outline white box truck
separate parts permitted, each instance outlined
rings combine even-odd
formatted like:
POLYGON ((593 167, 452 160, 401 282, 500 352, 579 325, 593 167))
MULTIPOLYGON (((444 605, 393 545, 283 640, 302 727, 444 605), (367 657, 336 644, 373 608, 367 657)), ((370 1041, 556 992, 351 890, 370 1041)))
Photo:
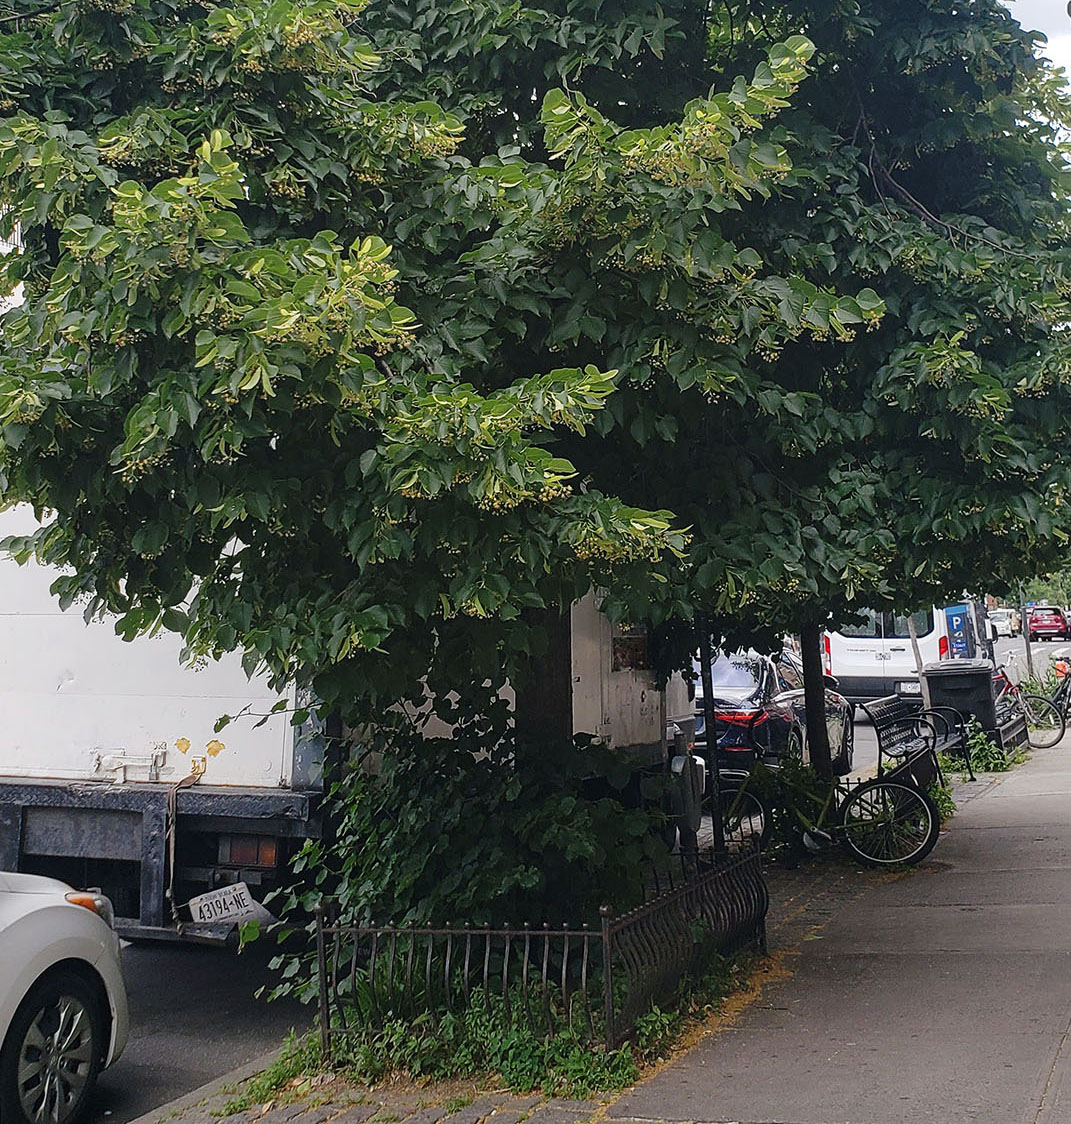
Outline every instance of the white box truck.
MULTIPOLYGON (((86 623, 77 606, 64 613, 48 589, 58 572, 31 562, 22 567, 6 557, 0 561, 0 868, 51 875, 79 885, 99 886, 113 899, 123 935, 220 939, 233 925, 176 925, 175 908, 206 892, 244 881, 260 897, 277 882, 296 843, 319 832, 317 804, 322 787, 322 738, 296 735, 287 714, 274 714, 259 728, 254 723, 280 698, 263 680, 247 679, 237 655, 193 669, 180 666, 181 640, 169 632, 124 643, 109 622, 86 623), (251 715, 214 732, 218 717, 244 711, 251 715)), ((0 512, 0 536, 31 533, 37 524, 28 508, 0 512)))
MULTIPOLYGON (((285 712, 255 724, 279 699, 263 680, 246 678, 237 655, 194 669, 180 666, 181 640, 169 632, 124 643, 109 622, 86 623, 77 605, 64 613, 48 590, 58 572, 31 562, 22 566, 0 555, 0 869, 50 875, 81 886, 99 886, 115 902, 120 932, 130 938, 225 939, 234 922, 194 922, 186 906, 193 899, 245 883, 257 899, 277 884, 300 841, 320 833, 323 740, 313 729, 296 731, 285 712), (214 732, 219 716, 250 714, 214 732)), ((645 664, 644 638, 610 626, 590 595, 572 606, 554 674, 563 689, 564 725, 594 734, 644 764, 668 759, 666 730, 690 740, 692 720, 685 683, 674 676, 668 692, 660 691, 645 664)), ((0 512, 0 537, 32 533, 37 525, 25 507, 0 512)))

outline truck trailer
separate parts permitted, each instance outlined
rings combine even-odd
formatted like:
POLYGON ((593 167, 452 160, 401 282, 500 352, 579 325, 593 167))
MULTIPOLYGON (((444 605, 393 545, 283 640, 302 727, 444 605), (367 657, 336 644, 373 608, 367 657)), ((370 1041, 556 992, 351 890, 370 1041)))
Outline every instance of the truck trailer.
MULTIPOLYGON (((49 875, 77 885, 99 887, 113 900, 122 936, 220 940, 234 925, 194 923, 182 906, 201 894, 244 882, 258 898, 277 884, 296 845, 319 832, 318 802, 322 789, 322 738, 293 726, 287 713, 269 714, 279 697, 262 679, 246 677, 237 654, 193 669, 180 664, 182 641, 170 632, 123 642, 110 621, 86 622, 76 605, 64 613, 48 589, 59 572, 31 561, 24 565, 0 559, 0 869, 49 875), (214 725, 224 715, 244 715, 217 734, 214 725)), ((29 508, 21 507, 0 513, 0 537, 32 533, 37 525, 29 508)))

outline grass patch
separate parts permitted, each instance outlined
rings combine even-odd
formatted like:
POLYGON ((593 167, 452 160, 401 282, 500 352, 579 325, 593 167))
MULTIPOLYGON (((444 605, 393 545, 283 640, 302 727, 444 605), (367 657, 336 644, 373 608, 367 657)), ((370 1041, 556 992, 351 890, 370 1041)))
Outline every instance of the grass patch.
POLYGON ((280 1057, 263 1071, 246 1082, 231 1099, 227 1101, 217 1115, 224 1116, 247 1110, 253 1106, 275 1100, 285 1103, 298 1099, 310 1091, 312 1078, 324 1068, 324 1058, 318 1039, 311 1035, 300 1037, 292 1030, 287 1039, 280 1057))
MULTIPOLYGON (((593 999, 594 1042, 587 1032, 587 1017, 574 999, 571 1026, 566 1019, 553 1036, 535 1031, 524 1016, 523 997, 512 994, 509 1010, 499 994, 457 1011, 385 1019, 379 1028, 366 1027, 336 1041, 333 1067, 355 1083, 379 1082, 390 1076, 403 1075, 422 1082, 455 1079, 491 1081, 514 1092, 584 1099, 603 1093, 616 1092, 637 1080, 643 1067, 668 1053, 689 1029, 718 1009, 729 994, 746 987, 756 957, 751 954, 728 958, 710 954, 705 959, 709 966, 697 977, 686 979, 669 1004, 653 1007, 638 1019, 633 1041, 611 1051, 599 1044, 598 999, 593 999)), ((445 1106, 451 1112, 471 1102, 471 1097, 456 1097, 445 1106)), ((350 1025, 361 1026, 359 1018, 350 1025)))

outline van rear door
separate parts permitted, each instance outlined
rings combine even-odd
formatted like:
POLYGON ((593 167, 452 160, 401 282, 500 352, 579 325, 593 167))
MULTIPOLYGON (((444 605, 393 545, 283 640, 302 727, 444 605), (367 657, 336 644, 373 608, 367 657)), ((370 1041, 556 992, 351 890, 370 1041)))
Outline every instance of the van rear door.
POLYGON ((839 630, 827 633, 830 671, 841 683, 845 694, 862 697, 878 697, 889 692, 886 669, 887 658, 883 614, 866 609, 860 611, 861 621, 857 624, 844 625, 839 630))
MULTIPOLYGON (((891 691, 900 694, 921 696, 921 690, 911 641, 907 614, 884 614, 883 625, 884 629, 887 673, 891 681, 891 691)), ((931 608, 919 611, 911 615, 915 625, 917 639, 923 666, 942 658, 943 654, 940 650, 940 637, 943 633, 937 620, 944 615, 931 608)))

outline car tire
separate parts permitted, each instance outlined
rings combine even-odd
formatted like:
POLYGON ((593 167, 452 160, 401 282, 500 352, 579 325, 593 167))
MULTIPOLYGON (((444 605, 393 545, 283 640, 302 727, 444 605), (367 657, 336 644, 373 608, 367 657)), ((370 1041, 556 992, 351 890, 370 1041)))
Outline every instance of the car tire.
POLYGON ((106 1021, 98 993, 86 979, 72 971, 58 971, 35 984, 14 1014, 0 1054, 0 1118, 6 1124, 75 1124, 84 1115, 90 1103, 106 1049, 106 1021), (57 1045, 57 1038, 62 1030, 64 1039, 57 1045))
POLYGON ((841 762, 840 770, 837 775, 844 776, 850 775, 854 762, 854 722, 849 718, 845 724, 840 753, 835 760, 841 762))

